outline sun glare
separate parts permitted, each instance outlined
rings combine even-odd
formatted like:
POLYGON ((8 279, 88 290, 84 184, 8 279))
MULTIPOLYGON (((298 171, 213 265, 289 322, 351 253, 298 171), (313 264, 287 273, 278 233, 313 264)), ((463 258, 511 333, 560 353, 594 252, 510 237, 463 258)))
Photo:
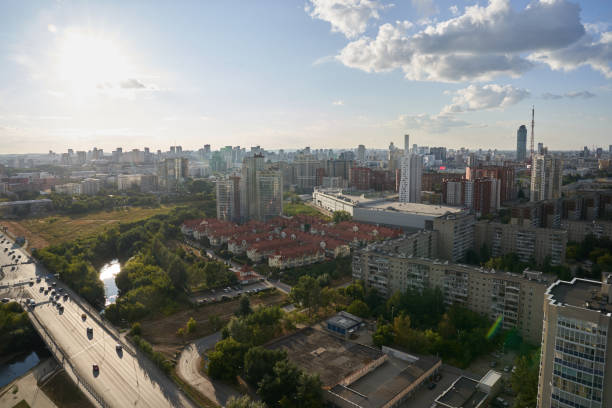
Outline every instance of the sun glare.
POLYGON ((115 42, 100 35, 75 31, 69 31, 65 35, 61 43, 58 58, 59 77, 71 88, 78 93, 88 93, 103 89, 111 89, 119 86, 120 82, 129 78, 130 68, 126 59, 121 53, 119 48, 115 42))

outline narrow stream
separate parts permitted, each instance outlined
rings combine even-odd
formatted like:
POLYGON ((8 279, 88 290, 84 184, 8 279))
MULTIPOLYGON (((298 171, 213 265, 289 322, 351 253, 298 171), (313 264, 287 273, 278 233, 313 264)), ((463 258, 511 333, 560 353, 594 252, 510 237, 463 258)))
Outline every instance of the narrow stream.
POLYGON ((104 282, 105 296, 105 307, 115 302, 118 294, 118 289, 115 283, 115 277, 121 270, 121 266, 118 260, 114 259, 101 267, 100 272, 100 279, 104 282))

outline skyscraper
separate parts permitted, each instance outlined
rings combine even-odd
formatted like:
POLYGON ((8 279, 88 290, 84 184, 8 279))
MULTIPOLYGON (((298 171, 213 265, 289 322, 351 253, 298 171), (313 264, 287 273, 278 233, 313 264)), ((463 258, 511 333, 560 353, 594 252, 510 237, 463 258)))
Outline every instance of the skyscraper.
POLYGON ((222 220, 236 222, 240 222, 240 177, 236 176, 230 176, 218 180, 216 183, 216 193, 217 215, 217 219, 222 220))
POLYGON ((179 185, 184 181, 188 174, 188 159, 177 157, 175 158, 168 158, 159 164, 158 171, 158 175, 160 187, 164 188, 169 191, 178 189, 179 185))
POLYGON ((365 162, 366 156, 366 150, 364 145, 360 144, 358 147, 357 152, 357 160, 361 162, 365 162))
POLYGON ((410 146, 409 143, 409 134, 405 134, 404 137, 404 151, 406 155, 409 153, 410 146))
POLYGON ((242 166, 240 184, 240 216, 242 220, 248 220, 253 219, 266 222, 271 218, 282 215, 282 197, 283 193, 282 184, 282 173, 278 170, 267 170, 265 166, 263 154, 256 154, 253 156, 244 158, 242 166))
POLYGON ((562 168, 562 159, 546 154, 536 154, 533 159, 531 171, 530 201, 539 201, 560 198, 561 194, 562 168))
POLYGON ((527 131, 526 125, 521 125, 517 131, 517 137, 516 160, 519 162, 524 162, 526 158, 527 131))
POLYGON ((571 408, 602 408, 612 406, 612 328, 612 275, 606 274, 601 282, 575 278, 571 282, 559 281, 550 286, 545 294, 543 327, 541 347, 541 357, 538 388, 537 407, 571 408))
POLYGON ((415 154, 405 154, 402 159, 401 168, 401 175, 399 193, 399 201, 405 203, 420 203, 421 199, 421 189, 423 161, 423 157, 415 154))

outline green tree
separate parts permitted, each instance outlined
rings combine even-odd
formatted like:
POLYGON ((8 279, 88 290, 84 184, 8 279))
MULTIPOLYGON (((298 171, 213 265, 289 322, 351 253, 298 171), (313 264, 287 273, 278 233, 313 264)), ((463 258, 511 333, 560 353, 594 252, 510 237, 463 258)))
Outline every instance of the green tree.
POLYGON ((316 279, 309 276, 301 276, 297 284, 292 288, 290 294, 290 298, 295 302, 309 309, 309 315, 313 310, 316 314, 321 303, 321 288, 316 279))
POLYGON ((519 356, 515 362, 515 369, 511 377, 511 386, 516 395, 514 406, 516 408, 524 408, 535 407, 537 404, 537 396, 539 361, 540 352, 536 349, 530 356, 519 356))
POLYGON ((245 356, 244 367, 244 376, 246 381, 255 386, 267 375, 272 375, 274 367, 277 362, 287 359, 286 351, 282 350, 269 350, 259 346, 249 349, 245 356))
POLYGON ((191 316, 186 325, 186 333, 189 334, 194 333, 197 327, 197 325, 196 320, 192 317, 191 316))
POLYGON ((227 400, 226 408, 267 408, 267 406, 264 402, 252 401, 249 396, 245 395, 239 397, 232 396, 227 400))
POLYGON ((322 384, 318 374, 309 374, 302 372, 299 378, 296 399, 298 408, 318 408, 323 405, 322 390, 322 384))
POLYGON ((353 301, 347 309, 348 312, 354 315, 359 317, 366 318, 368 317, 370 313, 369 308, 367 304, 361 300, 358 300, 358 299, 353 301))
POLYGON ((240 297, 239 308, 236 315, 241 316, 246 316, 252 313, 252 311, 249 297, 244 294, 240 297))
POLYGON ((272 375, 266 375, 261 381, 259 386, 258 393, 266 404, 271 407, 284 407, 297 406, 297 389, 301 374, 300 370, 293 364, 283 359, 275 364, 272 375))
POLYGON ((351 221, 352 217, 350 213, 346 211, 334 211, 332 221, 337 224, 338 223, 345 221, 351 221))
POLYGON ((218 342, 215 346, 215 350, 209 354, 208 374, 215 379, 222 379, 234 382, 238 374, 242 371, 244 360, 244 356, 247 351, 248 346, 229 337, 218 342))

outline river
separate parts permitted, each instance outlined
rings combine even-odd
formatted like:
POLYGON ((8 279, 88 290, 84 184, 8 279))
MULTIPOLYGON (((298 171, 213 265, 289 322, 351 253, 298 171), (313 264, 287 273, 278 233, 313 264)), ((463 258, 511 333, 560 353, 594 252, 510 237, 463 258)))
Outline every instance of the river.
POLYGON ((115 302, 118 294, 118 289, 115 283, 115 277, 121 270, 121 266, 118 260, 115 259, 102 266, 100 270, 100 279, 104 282, 105 296, 105 307, 115 302))
POLYGON ((0 365, 0 387, 3 387, 17 378, 22 376, 39 363, 41 357, 37 351, 34 351, 29 354, 21 354, 13 358, 5 363, 0 365))

